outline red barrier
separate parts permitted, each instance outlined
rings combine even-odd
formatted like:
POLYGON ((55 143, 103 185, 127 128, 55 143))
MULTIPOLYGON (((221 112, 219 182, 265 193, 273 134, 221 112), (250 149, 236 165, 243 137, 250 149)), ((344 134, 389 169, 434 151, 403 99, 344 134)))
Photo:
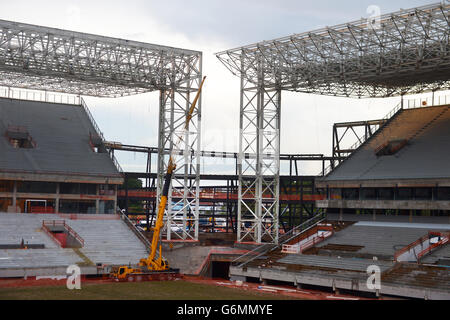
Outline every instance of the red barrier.
POLYGON ((394 259, 396 262, 398 258, 403 254, 416 247, 417 246, 433 237, 441 237, 442 239, 436 243, 434 244, 429 245, 426 249, 422 250, 417 256, 418 259, 422 258, 423 256, 435 248, 442 245, 447 243, 449 239, 449 234, 435 231, 429 231, 428 234, 421 237, 412 243, 397 251, 394 255, 394 259))
POLYGON ((32 206, 30 209, 31 212, 29 213, 38 214, 53 214, 54 212, 54 208, 52 207, 36 206, 32 206))
MULTIPOLYGON (((199 199, 207 199, 224 200, 228 199, 237 200, 238 198, 238 193, 227 193, 226 191, 218 192, 207 191, 203 191, 199 193, 199 199)), ((138 190, 128 190, 128 197, 139 198, 156 198, 156 191, 138 190)), ((324 200, 326 195, 312 194, 305 194, 302 198, 303 201, 309 201, 324 200)), ((301 199, 300 195, 296 194, 289 195, 281 194, 280 196, 280 200, 285 201, 300 201, 301 199)), ((120 197, 125 197, 126 195, 125 190, 119 190, 117 194, 120 197)), ((182 197, 182 194, 176 191, 173 192, 173 197, 182 197)), ((266 194, 262 198, 270 199, 272 195, 266 194)), ((251 195, 244 195, 244 199, 247 198, 251 198, 251 195)))
POLYGON ((63 246, 63 242, 64 243, 64 247, 65 247, 67 239, 68 234, 69 234, 75 238, 80 242, 82 248, 84 245, 84 239, 67 224, 66 224, 64 220, 43 220, 42 223, 42 228, 49 236, 53 238, 63 246), (49 227, 50 226, 62 226, 65 230, 67 232, 60 233, 56 233, 51 231, 49 227), (62 236, 60 236, 61 234, 65 234, 65 239, 62 243, 60 240, 64 240, 62 236))
POLYGON ((53 233, 53 235, 60 244, 60 245, 62 248, 66 248, 67 242, 67 234, 65 233, 53 233))

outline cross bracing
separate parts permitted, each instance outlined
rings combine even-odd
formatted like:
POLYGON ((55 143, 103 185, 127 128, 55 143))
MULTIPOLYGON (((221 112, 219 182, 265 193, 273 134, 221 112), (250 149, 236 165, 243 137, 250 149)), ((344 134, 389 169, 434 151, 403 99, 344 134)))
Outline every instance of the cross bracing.
POLYGON ((351 97, 383 97, 432 91, 450 89, 449 5, 440 3, 383 15, 374 23, 366 19, 334 26, 250 45, 217 53, 218 59, 233 73, 256 85, 258 81, 258 66, 264 60, 264 84, 266 88, 270 87, 286 90, 327 95, 351 97))
POLYGON ((105 97, 113 97, 141 93, 150 91, 175 88, 187 91, 194 89, 187 86, 189 82, 199 77, 200 72, 199 63, 201 56, 201 52, 139 42, 70 31, 27 24, 0 20, 0 85, 12 87, 27 88, 58 92, 105 97))

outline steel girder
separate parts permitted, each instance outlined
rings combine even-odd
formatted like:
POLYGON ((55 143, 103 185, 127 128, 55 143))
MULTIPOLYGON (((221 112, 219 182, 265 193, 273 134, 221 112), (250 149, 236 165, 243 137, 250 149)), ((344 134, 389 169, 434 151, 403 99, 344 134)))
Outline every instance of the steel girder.
POLYGON ((336 163, 340 163, 355 150, 357 144, 358 146, 371 137, 387 120, 385 119, 378 119, 376 120, 360 121, 337 123, 333 124, 332 134, 333 132, 332 145, 332 156, 335 160, 331 161, 331 166, 333 169, 336 163), (356 138, 357 140, 356 144, 351 145, 347 142, 343 141, 350 134, 352 138, 356 138), (364 134, 361 136, 361 128, 365 129, 363 130, 364 134))
POLYGON ((272 78, 273 85, 280 89, 294 91, 326 95, 350 97, 385 97, 439 90, 450 89, 449 5, 439 3, 384 15, 379 17, 379 24, 375 26, 365 19, 322 29, 259 43, 217 53, 217 58, 235 75, 244 77, 256 86, 258 79, 258 69, 255 65, 255 56, 261 56, 265 60, 264 73, 272 78))
POLYGON ((26 24, 0 20, 0 85, 6 86, 102 97, 114 97, 141 93, 155 90, 168 89, 174 87, 187 89, 186 84, 198 77, 198 61, 201 56, 201 52, 95 35, 26 24))

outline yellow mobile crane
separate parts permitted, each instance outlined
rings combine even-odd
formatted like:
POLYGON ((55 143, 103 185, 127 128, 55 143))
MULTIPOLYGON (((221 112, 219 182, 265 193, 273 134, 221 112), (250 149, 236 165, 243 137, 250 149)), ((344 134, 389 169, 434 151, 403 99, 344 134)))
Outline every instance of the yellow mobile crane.
MULTIPOLYGON (((117 279, 125 279, 131 275, 142 275, 160 273, 178 273, 178 270, 170 269, 168 261, 162 258, 161 242, 159 242, 161 229, 163 226, 163 219, 165 208, 167 203, 169 188, 172 176, 176 168, 176 164, 173 158, 174 157, 173 150, 172 150, 170 155, 162 192, 159 204, 157 216, 154 229, 153 230, 153 234, 150 253, 147 258, 140 259, 139 263, 137 267, 126 266, 126 265, 113 268, 111 274, 111 276, 117 279), (159 256, 156 258, 157 249, 159 244, 159 256)), ((205 80, 206 76, 203 78, 193 102, 187 115, 185 125, 185 130, 187 130, 196 104, 199 98, 203 84, 205 80)), ((182 140, 180 139, 177 144, 182 140)))

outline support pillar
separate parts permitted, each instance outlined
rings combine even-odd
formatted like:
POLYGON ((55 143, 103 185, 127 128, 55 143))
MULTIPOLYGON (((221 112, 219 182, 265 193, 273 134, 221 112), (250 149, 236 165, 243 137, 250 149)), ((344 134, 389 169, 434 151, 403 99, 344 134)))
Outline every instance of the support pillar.
POLYGON ((124 182, 125 188, 125 214, 128 218, 129 203, 128 192, 128 176, 125 172, 124 182))
POLYGON ((115 194, 114 201, 114 214, 118 213, 117 212, 117 195, 118 187, 116 184, 114 187, 114 196, 115 194))
POLYGON ((183 83, 172 84, 171 89, 160 90, 160 107, 158 141, 157 190, 157 206, 159 206, 159 201, 170 155, 168 150, 172 150, 172 155, 176 164, 176 169, 173 174, 165 214, 165 222, 163 230, 166 234, 166 239, 189 240, 198 240, 199 222, 199 195, 200 173, 200 148, 201 110, 201 95, 196 105, 187 130, 185 130, 186 118, 202 80, 202 57, 200 55, 191 61, 187 70, 192 76, 190 80, 183 83), (173 227, 181 227, 178 231, 173 227))
MULTIPOLYGON (((96 187, 96 193, 97 199, 95 201, 95 213, 98 214, 99 214, 99 211, 100 203, 98 198, 99 194, 99 184, 97 184, 96 187)), ((127 206, 127 210, 128 212, 128 208, 127 206)))
MULTIPOLYGON (((56 183, 56 192, 55 203, 55 207, 54 211, 55 213, 59 213, 60 199, 60 183, 56 183)), ((98 184, 97 186, 97 191, 98 189, 98 184)))
POLYGON ((280 125, 281 90, 274 88, 273 83, 270 89, 266 86, 263 61, 260 59, 255 63, 259 66, 254 71, 258 73, 258 84, 246 80, 242 72, 241 81, 240 114, 240 133, 238 163, 239 188, 238 193, 238 217, 237 242, 249 241, 259 243, 263 242, 278 243, 279 215, 279 169, 280 165, 279 154, 280 137, 279 133, 280 125))
POLYGON ((13 186, 13 190, 12 205, 15 209, 17 205, 17 181, 14 181, 13 186))

